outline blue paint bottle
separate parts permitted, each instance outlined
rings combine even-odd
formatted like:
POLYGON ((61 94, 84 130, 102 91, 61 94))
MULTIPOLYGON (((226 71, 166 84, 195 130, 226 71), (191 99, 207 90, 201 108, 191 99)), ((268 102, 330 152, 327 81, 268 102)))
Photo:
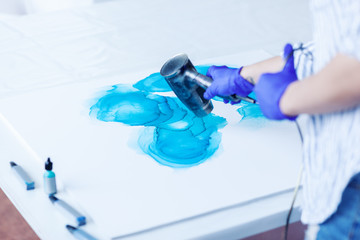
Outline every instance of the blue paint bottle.
POLYGON ((44 189, 45 193, 49 195, 49 196, 53 195, 57 193, 56 183, 55 174, 52 170, 53 166, 53 164, 50 160, 50 158, 49 157, 45 163, 45 168, 46 172, 44 174, 44 189))

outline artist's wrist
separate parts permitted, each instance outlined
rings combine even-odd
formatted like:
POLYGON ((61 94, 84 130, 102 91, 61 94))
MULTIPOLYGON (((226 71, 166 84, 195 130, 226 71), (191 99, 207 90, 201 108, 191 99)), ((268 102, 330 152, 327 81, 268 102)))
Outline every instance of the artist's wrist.
POLYGON ((296 88, 297 82, 294 82, 290 84, 284 92, 279 102, 279 108, 282 113, 286 116, 290 117, 295 117, 299 115, 300 114, 297 110, 296 105, 296 101, 294 97, 295 97, 294 91, 296 91, 296 88))
POLYGON ((240 77, 248 82, 253 85, 255 85, 256 84, 255 79, 252 75, 251 72, 251 68, 250 70, 249 66, 244 66, 239 69, 239 73, 240 77))
POLYGON ((244 78, 241 74, 243 67, 240 67, 237 71, 237 76, 235 80, 235 84, 237 89, 239 89, 239 91, 237 94, 242 96, 246 96, 252 92, 254 88, 254 84, 253 84, 248 80, 244 78))

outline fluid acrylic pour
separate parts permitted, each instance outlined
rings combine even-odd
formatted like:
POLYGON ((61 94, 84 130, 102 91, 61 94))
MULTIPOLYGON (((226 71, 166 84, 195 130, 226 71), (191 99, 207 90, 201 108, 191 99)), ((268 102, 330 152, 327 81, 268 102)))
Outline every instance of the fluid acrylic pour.
MULTIPOLYGON (((195 166, 200 164, 205 161, 214 154, 219 147, 221 140, 221 134, 218 130, 222 128, 227 124, 226 119, 212 114, 202 118, 198 118, 190 111, 175 97, 166 97, 154 93, 159 92, 168 92, 172 91, 163 77, 159 73, 155 73, 131 86, 120 84, 114 86, 103 95, 90 109, 90 115, 102 121, 109 122, 117 122, 132 126, 144 126, 138 138, 138 144, 144 153, 146 153, 159 163, 163 165, 175 168, 182 168, 195 166)), ((198 72, 205 74, 208 68, 207 66, 196 66, 198 72)), ((248 111, 246 118, 250 116, 252 111, 248 111)))
MULTIPOLYGON (((258 104, 254 104, 243 101, 236 105, 240 107, 236 111, 241 115, 242 119, 241 118, 240 124, 249 128, 256 129, 258 129, 264 127, 268 121, 261 111, 261 110, 258 104)), ((256 99, 256 97, 254 93, 250 93, 249 96, 255 99, 256 99)))

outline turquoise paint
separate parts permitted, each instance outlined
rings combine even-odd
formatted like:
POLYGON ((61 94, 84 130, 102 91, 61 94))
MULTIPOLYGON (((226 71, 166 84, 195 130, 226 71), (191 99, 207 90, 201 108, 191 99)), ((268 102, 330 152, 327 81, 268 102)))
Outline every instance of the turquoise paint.
MULTIPOLYGON (((261 111, 260 107, 258 104, 254 104, 243 101, 236 105, 241 107, 237 109, 237 111, 242 117, 240 124, 245 125, 248 127, 256 128, 260 128, 265 126, 266 122, 268 121, 261 111)), ((249 96, 255 99, 256 99, 255 93, 251 93, 249 96)))
POLYGON ((173 98, 165 97, 158 95, 140 91, 126 85, 115 85, 113 89, 106 92, 104 96, 99 99, 97 103, 90 108, 90 115, 102 121, 109 122, 120 122, 132 126, 158 126, 170 124, 183 119, 187 113, 183 108, 180 108, 177 102, 175 102, 173 98))
POLYGON ((265 117, 262 113, 259 106, 255 104, 247 103, 240 103, 241 108, 240 108, 237 110, 242 117, 243 117, 242 120, 256 119, 261 118, 265 118, 265 117))
POLYGON ((53 166, 53 164, 50 160, 50 158, 49 157, 45 163, 45 170, 46 170, 43 175, 44 181, 44 189, 45 193, 49 195, 49 196, 53 195, 57 193, 57 189, 56 182, 55 174, 52 170, 53 166))
MULTIPOLYGON (((159 163, 165 166, 176 168, 183 168, 195 166, 201 164, 213 155, 219 147, 221 140, 221 134, 217 130, 226 126, 226 121, 224 118, 211 114, 203 118, 198 118, 181 103, 179 99, 171 97, 166 97, 151 93, 154 92, 160 92, 171 91, 166 82, 157 72, 131 86, 119 84, 106 92, 90 109, 90 116, 102 121, 109 122, 117 122, 132 126, 145 126, 138 138, 138 144, 142 151, 150 156, 159 163)), ((206 73, 208 66, 198 67, 199 72, 206 73)))
POLYGON ((133 86, 139 90, 143 91, 152 92, 167 92, 171 91, 171 88, 160 74, 161 73, 154 73, 144 79, 139 81, 135 84, 133 86))
POLYGON ((44 173, 44 177, 47 178, 55 178, 55 173, 52 171, 47 171, 44 173))
POLYGON ((206 75, 207 72, 210 66, 206 65, 199 65, 201 66, 197 66, 195 67, 197 71, 201 74, 206 75))
MULTIPOLYGON (((218 150, 221 140, 221 134, 218 130, 224 127, 227 123, 224 118, 211 114, 203 118, 198 118, 182 104, 180 100, 174 97, 165 97, 154 93, 159 92, 168 92, 173 91, 159 73, 155 73, 139 81, 132 86, 120 84, 105 92, 90 109, 90 116, 101 121, 110 122, 117 122, 132 126, 145 126, 138 137, 137 143, 141 150, 162 165, 174 168, 183 168, 196 166, 204 162, 208 159, 218 150)), ((242 102, 238 111, 243 117, 239 124, 244 124, 249 120, 259 127, 265 120, 258 105, 242 102)), ((196 66, 198 73, 205 74, 210 66, 196 66)), ((222 101, 222 98, 216 98, 217 101, 222 101)))
POLYGON ((221 140, 221 134, 218 132, 206 133, 203 135, 194 135, 189 131, 174 131, 166 129, 150 128, 145 128, 140 135, 138 143, 142 150, 149 155, 160 164, 174 168, 183 168, 195 166, 201 164, 214 154, 218 148, 221 140))
POLYGON ((139 137, 138 143, 142 150, 153 158, 162 165, 179 168, 195 166, 205 161, 214 154, 219 147, 221 140, 221 134, 217 130, 225 126, 227 121, 223 118, 211 114, 203 118, 199 118, 189 111, 183 120, 156 128, 147 128, 143 130, 139 137))

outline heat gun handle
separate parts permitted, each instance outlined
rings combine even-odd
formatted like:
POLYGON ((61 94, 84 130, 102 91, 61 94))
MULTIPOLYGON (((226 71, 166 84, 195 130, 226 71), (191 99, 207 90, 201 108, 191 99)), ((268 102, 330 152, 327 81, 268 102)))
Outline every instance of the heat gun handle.
POLYGON ((245 101, 250 103, 257 104, 257 101, 256 100, 252 98, 247 96, 248 97, 242 97, 235 94, 232 95, 227 97, 221 97, 223 98, 234 102, 245 101))
MULTIPOLYGON (((207 89, 212 84, 213 80, 213 79, 205 75, 200 74, 198 73, 195 78, 198 84, 199 85, 205 89, 207 89)), ((235 94, 234 94, 230 96, 218 96, 220 97, 227 100, 235 102, 244 101, 255 104, 256 102, 257 104, 256 100, 250 97, 242 97, 235 94)))

